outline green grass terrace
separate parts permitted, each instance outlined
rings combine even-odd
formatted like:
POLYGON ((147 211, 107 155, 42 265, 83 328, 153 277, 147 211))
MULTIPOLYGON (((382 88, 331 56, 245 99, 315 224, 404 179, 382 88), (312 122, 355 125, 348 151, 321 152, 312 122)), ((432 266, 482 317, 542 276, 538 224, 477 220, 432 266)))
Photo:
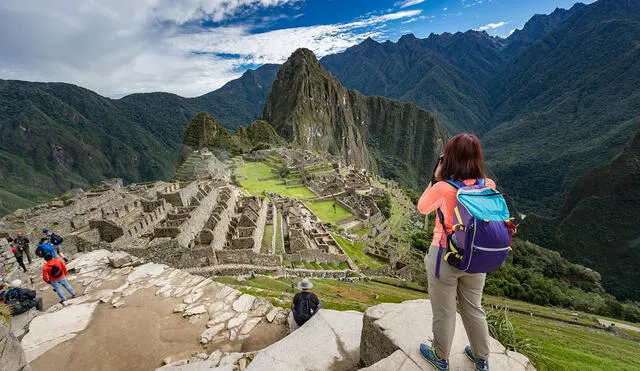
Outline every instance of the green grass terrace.
POLYGON ((266 164, 259 162, 245 162, 244 164, 235 168, 234 172, 240 185, 251 195, 260 195, 265 191, 279 194, 283 196, 299 199, 303 199, 315 197, 317 195, 305 186, 294 186, 286 185, 284 181, 274 172, 274 168, 266 164))
POLYGON ((343 207, 340 203, 332 200, 325 201, 308 201, 304 202, 305 206, 317 216, 322 222, 327 223, 335 224, 341 221, 353 216, 351 212, 343 207))
POLYGON ((374 269, 376 269, 389 264, 383 260, 377 258, 366 254, 363 251, 365 247, 362 243, 357 242, 353 243, 345 238, 335 234, 331 234, 340 246, 345 253, 352 259, 355 264, 362 268, 367 267, 374 269))

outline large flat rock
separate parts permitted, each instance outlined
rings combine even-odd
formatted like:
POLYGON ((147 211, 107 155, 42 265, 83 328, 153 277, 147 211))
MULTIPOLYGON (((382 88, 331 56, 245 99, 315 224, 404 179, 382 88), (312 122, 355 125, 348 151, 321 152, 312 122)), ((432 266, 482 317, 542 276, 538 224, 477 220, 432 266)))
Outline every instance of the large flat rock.
POLYGON ((275 370, 284 371, 329 371, 352 370, 356 369, 359 359, 360 336, 362 329, 362 313, 353 311, 338 311, 322 309, 301 327, 286 337, 257 353, 255 358, 246 370, 251 371, 275 370))
POLYGON ((85 329, 89 325, 98 302, 73 305, 52 313, 45 313, 39 316, 35 317, 29 326, 29 331, 22 340, 22 344, 26 355, 27 362, 30 362, 57 345, 72 338, 79 332, 85 329))
POLYGON ((113 253, 107 250, 101 249, 99 250, 95 250, 84 254, 80 254, 71 261, 67 266, 67 270, 75 269, 79 272, 90 271, 92 267, 106 266, 107 262, 108 262, 107 257, 113 253))
MULTIPOLYGON (((364 365, 371 366, 364 370, 433 370, 432 366, 422 357, 419 351, 419 343, 426 343, 428 338, 432 338, 432 314, 429 300, 414 300, 398 304, 381 304, 368 308, 364 314, 360 350, 360 357, 364 365)), ((490 369, 497 370, 523 371, 535 370, 527 358, 518 353, 506 351, 504 347, 496 340, 492 338, 490 342, 490 369)), ((474 370, 473 364, 464 355, 464 347, 469 344, 460 315, 456 313, 456 326, 450 358, 450 370, 474 370)))

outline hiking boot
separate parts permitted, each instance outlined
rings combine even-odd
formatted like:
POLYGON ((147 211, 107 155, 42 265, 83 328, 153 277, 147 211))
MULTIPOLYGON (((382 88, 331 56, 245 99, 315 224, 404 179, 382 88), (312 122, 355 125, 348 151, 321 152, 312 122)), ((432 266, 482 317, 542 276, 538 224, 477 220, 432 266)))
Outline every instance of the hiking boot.
POLYGON ((488 361, 479 359, 474 356, 472 350, 470 346, 466 346, 464 352, 467 357, 468 358, 473 362, 475 366, 475 370, 480 371, 489 371, 488 361))
POLYGON ((436 354, 435 349, 431 346, 424 344, 420 344, 420 353, 436 370, 441 371, 445 371, 449 370, 449 365, 448 360, 438 358, 436 354))

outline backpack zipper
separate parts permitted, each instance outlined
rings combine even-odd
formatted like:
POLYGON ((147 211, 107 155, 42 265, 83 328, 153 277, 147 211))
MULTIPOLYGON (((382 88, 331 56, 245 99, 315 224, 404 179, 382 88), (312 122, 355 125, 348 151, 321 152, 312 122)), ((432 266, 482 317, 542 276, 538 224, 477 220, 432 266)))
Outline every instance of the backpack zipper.
POLYGON ((476 249, 482 251, 491 251, 495 252, 498 251, 502 251, 510 249, 511 247, 509 246, 501 248, 489 248, 477 246, 474 245, 473 247, 474 251, 476 249))

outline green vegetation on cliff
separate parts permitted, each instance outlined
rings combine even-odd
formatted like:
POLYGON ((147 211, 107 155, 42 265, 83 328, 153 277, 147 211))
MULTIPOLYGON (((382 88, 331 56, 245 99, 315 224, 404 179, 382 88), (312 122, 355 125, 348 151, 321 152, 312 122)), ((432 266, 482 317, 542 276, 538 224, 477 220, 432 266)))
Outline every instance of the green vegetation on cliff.
POLYGON ((81 187, 86 189, 106 178, 121 177, 127 182, 155 179, 167 179, 174 169, 177 153, 164 145, 144 128, 123 117, 114 101, 73 85, 57 83, 33 83, 0 80, 0 121, 2 129, 2 137, 0 141, 0 175, 3 181, 0 185, 3 195, 0 213, 9 212, 18 207, 25 207, 52 197, 72 188, 81 187))
POLYGON ((640 188, 640 129, 635 134, 622 153, 609 165, 592 171, 580 179, 570 192, 559 216, 555 219, 535 217, 525 219, 522 230, 523 236, 560 252, 566 257, 577 263, 592 267, 602 274, 603 284, 607 290, 618 297, 636 300, 640 299, 640 271, 637 266, 640 261, 640 236, 638 236, 638 222, 640 218, 640 198, 637 193, 640 188))
POLYGON ((205 112, 200 112, 190 121, 185 130, 183 140, 182 157, 186 158, 192 150, 206 148, 215 152, 224 152, 232 155, 236 155, 253 150, 263 149, 267 149, 273 146, 281 146, 285 142, 276 134, 274 129, 266 122, 262 120, 257 120, 253 122, 246 128, 242 127, 237 129, 233 134, 216 122, 214 118, 209 114, 205 112))

